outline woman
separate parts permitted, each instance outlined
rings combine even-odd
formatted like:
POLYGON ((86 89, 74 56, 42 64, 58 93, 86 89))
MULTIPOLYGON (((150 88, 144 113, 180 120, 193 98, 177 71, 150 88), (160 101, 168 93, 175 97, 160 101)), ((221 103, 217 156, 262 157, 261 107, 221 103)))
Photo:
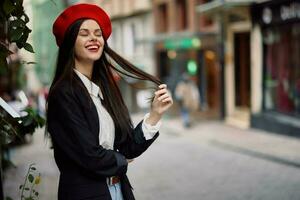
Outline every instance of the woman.
POLYGON ((47 129, 52 139, 55 160, 60 172, 58 195, 58 200, 130 200, 134 199, 131 186, 126 175, 128 163, 145 151, 159 135, 160 119, 173 103, 165 84, 160 84, 159 80, 135 67, 109 48, 106 42, 111 32, 111 23, 107 14, 99 6, 87 4, 78 4, 69 7, 60 14, 53 25, 53 30, 59 50, 55 75, 49 91, 47 117, 47 129), (151 110, 138 125, 134 128, 132 124, 128 110, 123 100, 119 89, 113 77, 112 69, 129 76, 142 80, 149 80, 159 85, 151 103, 151 110), (119 65, 123 70, 117 69, 108 61, 107 57, 119 65))

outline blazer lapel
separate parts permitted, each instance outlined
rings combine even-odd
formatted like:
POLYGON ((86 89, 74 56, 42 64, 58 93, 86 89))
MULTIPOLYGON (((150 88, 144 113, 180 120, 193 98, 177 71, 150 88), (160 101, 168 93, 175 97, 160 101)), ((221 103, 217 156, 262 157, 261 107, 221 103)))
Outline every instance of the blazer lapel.
POLYGON ((100 127, 99 126, 99 118, 97 110, 95 105, 91 97, 80 78, 75 74, 74 73, 76 81, 81 85, 76 84, 74 85, 79 85, 75 87, 75 91, 76 95, 79 99, 84 111, 84 115, 85 115, 87 120, 90 127, 90 128, 98 139, 100 127))

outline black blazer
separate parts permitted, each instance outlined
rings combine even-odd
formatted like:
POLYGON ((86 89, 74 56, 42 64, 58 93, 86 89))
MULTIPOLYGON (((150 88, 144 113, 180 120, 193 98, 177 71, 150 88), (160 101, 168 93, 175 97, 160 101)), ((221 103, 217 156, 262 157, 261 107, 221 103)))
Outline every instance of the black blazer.
POLYGON ((127 163, 126 158, 134 158, 142 154, 158 136, 158 132, 152 140, 145 140, 142 129, 142 120, 132 132, 133 137, 127 137, 126 141, 119 145, 115 145, 115 150, 108 150, 99 145, 99 121, 97 111, 95 106, 80 78, 75 75, 75 81, 80 84, 73 83, 72 85, 66 81, 61 81, 51 93, 48 99, 48 130, 51 136, 54 150, 54 157, 57 165, 60 171, 60 175, 58 193, 58 200, 112 200, 106 182, 106 178, 111 176, 118 175, 121 177, 121 185, 123 196, 125 200, 131 200, 135 199, 132 192, 132 188, 126 175, 127 167, 127 163))

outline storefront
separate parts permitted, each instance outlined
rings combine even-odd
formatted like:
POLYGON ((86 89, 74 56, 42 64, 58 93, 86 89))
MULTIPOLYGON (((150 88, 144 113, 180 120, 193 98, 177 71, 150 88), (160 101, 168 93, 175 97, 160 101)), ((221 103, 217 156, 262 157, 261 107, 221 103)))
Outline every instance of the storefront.
POLYGON ((215 36, 214 34, 206 35, 200 35, 194 34, 193 36, 185 37, 169 37, 157 42, 155 46, 156 50, 157 65, 160 78, 167 83, 171 91, 174 92, 176 85, 182 78, 182 74, 186 73, 190 74, 197 85, 199 89, 201 101, 201 106, 202 110, 208 110, 215 113, 215 117, 218 117, 219 113, 219 73, 217 63, 215 36))
POLYGON ((262 59, 262 83, 263 87, 262 92, 262 109, 261 113, 252 115, 251 123, 253 127, 264 129, 279 133, 300 137, 300 2, 295 0, 278 0, 271 1, 261 4, 254 5, 252 8, 253 23, 259 25, 261 31, 263 52, 262 59))

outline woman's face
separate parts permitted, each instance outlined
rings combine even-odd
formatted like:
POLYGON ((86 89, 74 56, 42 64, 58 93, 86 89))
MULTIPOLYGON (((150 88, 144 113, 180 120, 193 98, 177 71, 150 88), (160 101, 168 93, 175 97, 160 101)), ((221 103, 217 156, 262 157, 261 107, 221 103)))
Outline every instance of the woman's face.
POLYGON ((101 57, 103 51, 104 43, 104 39, 100 27, 96 21, 91 19, 88 19, 83 22, 79 30, 75 44, 75 58, 80 62, 93 62, 97 60, 101 57))

